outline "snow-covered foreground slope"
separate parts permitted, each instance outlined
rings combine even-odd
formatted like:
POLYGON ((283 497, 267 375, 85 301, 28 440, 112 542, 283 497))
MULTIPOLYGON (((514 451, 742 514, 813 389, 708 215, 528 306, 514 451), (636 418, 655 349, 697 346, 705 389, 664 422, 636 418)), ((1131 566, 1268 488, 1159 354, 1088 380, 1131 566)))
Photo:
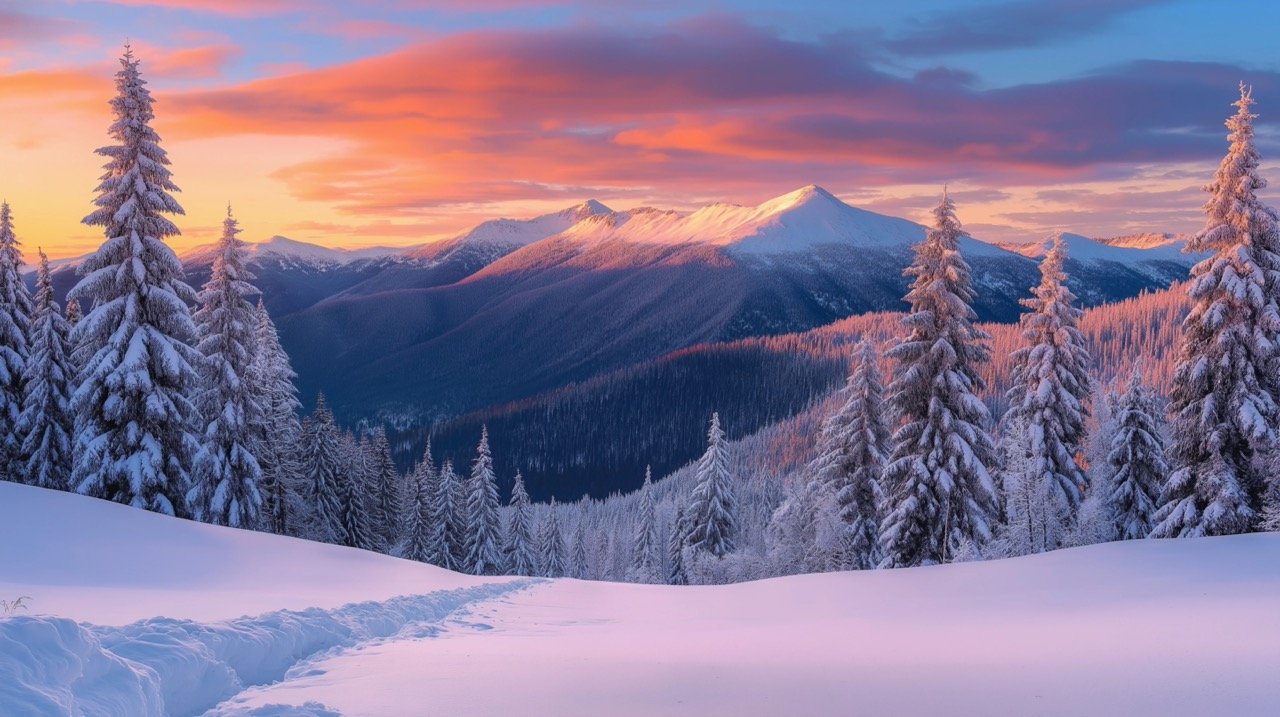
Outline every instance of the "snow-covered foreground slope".
POLYGON ((192 524, 36 489, 0 484, 0 525, 12 526, 0 551, 0 595, 31 594, 33 614, 0 620, 0 714, 121 714, 302 715, 543 714, 547 715, 1106 714, 1276 714, 1280 704, 1280 535, 1103 545, 1008 561, 896 571, 799 576, 733 586, 680 588, 571 581, 481 581, 372 555, 192 524), (115 628, 80 624, 159 615, 201 615, 201 621, 159 618, 115 628), (281 611, 311 599, 326 609, 281 611), (209 620, 243 612, 264 612, 256 618, 209 620))
POLYGON ((95 499, 0 481, 0 600, 28 595, 32 611, 103 624, 117 624, 157 616, 202 620, 223 619, 281 609, 332 608, 357 600, 378 600, 400 595, 475 586, 487 580, 357 550, 174 519, 95 499))

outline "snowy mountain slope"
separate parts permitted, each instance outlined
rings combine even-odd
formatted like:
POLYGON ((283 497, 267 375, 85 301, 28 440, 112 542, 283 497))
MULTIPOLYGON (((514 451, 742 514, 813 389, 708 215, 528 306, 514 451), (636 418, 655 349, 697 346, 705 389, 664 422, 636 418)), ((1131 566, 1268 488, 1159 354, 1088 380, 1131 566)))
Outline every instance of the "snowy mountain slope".
POLYGON ((1171 238, 1160 241, 1149 240, 1151 235, 1138 235, 1110 240, 1099 240, 1068 232, 1059 232, 1048 236, 1039 241, 1018 245, 1002 245, 1022 255, 1037 260, 1044 257, 1055 238, 1061 237, 1071 259, 1082 262, 1111 262, 1133 266, 1157 262, 1170 262, 1180 264, 1189 264, 1196 260, 1182 252, 1182 243, 1171 238))
MULTIPOLYGON (((261 242, 246 242, 246 254, 250 262, 274 261, 287 266, 293 265, 314 268, 331 268, 359 261, 384 259, 404 255, 404 249, 388 247, 368 247, 352 249, 325 247, 277 235, 261 242)), ((211 244, 194 248, 179 255, 179 259, 185 264, 211 264, 216 252, 216 246, 211 244)))
MULTIPOLYGON (((924 238, 925 228, 914 222, 861 209, 846 204, 822 187, 809 185, 754 206, 717 203, 686 213, 645 208, 593 217, 566 230, 561 236, 584 244, 612 241, 664 245, 701 244, 722 247, 737 255, 767 255, 804 253, 830 245, 856 246, 862 248, 899 249, 912 246, 924 238)), ((999 247, 970 239, 963 248, 968 254, 999 255, 1005 253, 999 247)))
POLYGON ((5 714, 197 715, 326 715, 515 714, 544 715, 1003 714, 1271 714, 1280 697, 1274 670, 1280 662, 1280 534, 1115 543, 1010 560, 891 571, 796 576, 721 587, 675 587, 554 580, 535 583, 483 581, 366 553, 186 522, 74 496, 0 483, 0 522, 15 526, 0 554, 0 595, 31 589, 33 613, 0 620, 0 706, 5 714), (114 627, 93 625, 147 614, 198 615, 196 621, 165 617, 114 627), (287 611, 309 583, 322 609, 287 611), (88 560, 63 551, 70 545, 89 551, 88 560), (175 546, 167 561, 156 544, 175 546))
MULTIPOLYGON (((299 372, 304 401, 325 390, 342 420, 390 419, 400 423, 446 418, 583 381, 699 344, 801 331, 864 312, 899 309, 908 283, 901 274, 925 228, 912 222, 851 207, 820 187, 808 186, 752 207, 716 204, 689 213, 647 208, 616 212, 595 201, 529 220, 494 219, 450 240, 392 253, 344 253, 280 239, 259 245, 250 264, 299 372)), ((1075 247, 1082 257, 1069 260, 1070 285, 1087 306, 1159 289, 1185 276, 1192 260, 1173 252, 1109 247, 1095 242, 1075 247)), ((1038 275, 1034 260, 973 239, 961 246, 972 266, 980 318, 1013 322, 1038 275)), ((188 281, 198 286, 208 277, 207 257, 187 261, 188 281)), ((67 269, 55 273, 55 290, 66 291, 77 278, 67 269)))

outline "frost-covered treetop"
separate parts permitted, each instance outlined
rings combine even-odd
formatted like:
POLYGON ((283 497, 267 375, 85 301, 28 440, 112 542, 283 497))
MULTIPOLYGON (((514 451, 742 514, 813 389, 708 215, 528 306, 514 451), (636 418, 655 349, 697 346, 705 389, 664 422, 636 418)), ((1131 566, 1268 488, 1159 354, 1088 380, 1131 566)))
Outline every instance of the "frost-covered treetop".
POLYGON ((77 297, 115 296, 145 285, 166 287, 185 302, 195 302, 194 292, 180 280, 182 268, 175 254, 162 239, 180 234, 179 229, 164 214, 183 214, 184 210, 170 194, 181 190, 172 182, 168 156, 150 123, 154 119, 153 100, 139 71, 139 62, 127 45, 116 78, 117 95, 110 102, 115 118, 107 133, 116 143, 95 150, 107 159, 94 202, 98 208, 82 220, 85 224, 104 227, 107 240, 96 253, 86 258, 79 271, 87 277, 74 291, 77 297), (152 276, 141 276, 138 272, 149 272, 152 276))

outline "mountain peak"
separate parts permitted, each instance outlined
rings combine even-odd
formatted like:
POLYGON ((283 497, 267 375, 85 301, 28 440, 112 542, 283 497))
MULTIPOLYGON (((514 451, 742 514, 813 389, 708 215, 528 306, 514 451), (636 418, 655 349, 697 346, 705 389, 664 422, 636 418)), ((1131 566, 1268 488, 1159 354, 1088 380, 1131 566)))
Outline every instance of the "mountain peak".
POLYGON ((821 186, 814 184, 809 184, 786 194, 774 198, 759 205, 759 209, 765 212, 775 212, 809 206, 827 206, 846 207, 847 205, 821 186))
POLYGON ((590 216, 604 215, 613 213, 612 209, 595 199, 587 199, 586 201, 565 210, 561 213, 580 219, 584 219, 590 216))

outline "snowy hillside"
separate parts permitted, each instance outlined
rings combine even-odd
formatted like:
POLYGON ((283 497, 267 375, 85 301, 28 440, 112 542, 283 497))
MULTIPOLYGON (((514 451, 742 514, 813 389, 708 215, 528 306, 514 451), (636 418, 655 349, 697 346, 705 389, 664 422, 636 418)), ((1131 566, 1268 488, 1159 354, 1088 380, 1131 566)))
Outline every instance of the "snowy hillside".
POLYGON ((396 715, 447 714, 645 715, 994 714, 1271 714, 1280 697, 1275 670, 1280 661, 1280 534, 1110 544, 1006 561, 904 570, 799 576, 723 587, 680 587, 468 578, 425 566, 352 550, 190 523, 81 497, 0 482, 0 523, 11 528, 0 548, 0 597, 30 596, 31 611, 0 620, 0 703, 3 714, 171 715, 396 715))
MULTIPOLYGON (((357 261, 379 259, 396 256, 403 254, 403 249, 386 247, 370 247, 351 249, 325 247, 276 235, 262 242, 246 242, 246 256, 252 261, 274 260, 286 264, 294 263, 305 266, 319 267, 338 266, 357 261)), ((192 249, 178 256, 185 263, 207 263, 212 261, 216 250, 216 245, 211 244, 192 249)))

